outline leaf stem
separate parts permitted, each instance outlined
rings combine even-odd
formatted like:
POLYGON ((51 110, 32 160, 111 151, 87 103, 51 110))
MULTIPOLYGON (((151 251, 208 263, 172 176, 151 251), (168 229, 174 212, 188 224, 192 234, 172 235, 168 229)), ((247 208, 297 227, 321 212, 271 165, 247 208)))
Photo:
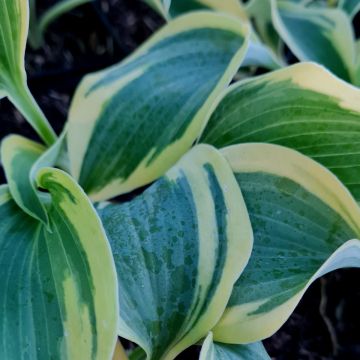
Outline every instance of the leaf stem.
POLYGON ((13 103, 26 119, 45 143, 46 145, 50 146, 56 141, 57 137, 54 131, 46 118, 44 114, 38 105, 30 91, 27 85, 23 82, 17 86, 13 87, 11 91, 9 91, 9 100, 13 103))

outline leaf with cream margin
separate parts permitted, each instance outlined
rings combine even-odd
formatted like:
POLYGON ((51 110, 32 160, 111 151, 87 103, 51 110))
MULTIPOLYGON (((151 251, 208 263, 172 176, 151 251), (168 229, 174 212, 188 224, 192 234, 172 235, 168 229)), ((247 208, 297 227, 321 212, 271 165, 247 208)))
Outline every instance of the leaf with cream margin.
POLYGON ((28 31, 29 19, 29 6, 27 0, 0 0, 0 12, 1 16, 0 27, 0 99, 6 95, 25 117, 30 124, 37 132, 42 139, 49 145, 56 141, 56 136, 31 94, 27 86, 24 60, 24 56, 28 31))
POLYGON ((344 12, 339 9, 332 9, 313 7, 306 7, 302 5, 280 0, 278 1, 272 0, 272 17, 274 26, 284 41, 290 49, 300 61, 313 61, 323 65, 335 74, 345 80, 350 82, 354 82, 355 42, 355 38, 351 22, 344 12))
MULTIPOLYGON (((168 14, 164 17, 167 19, 175 17, 192 11, 205 10, 211 10, 228 13, 230 15, 238 17, 243 23, 249 23, 249 20, 247 12, 239 0, 225 0, 221 1, 213 0, 172 0, 170 6, 168 3, 166 9, 164 6, 162 12, 168 14)), ((259 40, 258 36, 252 31, 247 53, 242 64, 242 67, 249 66, 259 66, 271 69, 277 69, 285 65, 284 63, 280 58, 276 56, 274 52, 259 40)), ((263 4, 257 8, 262 9, 264 4, 263 4)), ((270 14, 270 2, 269 5, 269 10, 268 14, 270 14)), ((268 16, 271 21, 271 15, 268 16)))
POLYGON ((252 143, 231 146, 221 150, 229 162, 244 196, 254 233, 254 247, 249 263, 235 285, 226 310, 220 321, 213 330, 215 341, 234 343, 246 343, 258 341, 271 335, 279 329, 289 317, 307 289, 314 280, 333 270, 345 267, 360 267, 360 218, 360 209, 348 191, 336 177, 323 166, 298 152, 281 146, 271 144, 252 143))
POLYGON ((149 360, 173 360, 181 351, 205 337, 222 315, 230 296, 234 284, 243 270, 250 256, 252 245, 252 231, 247 211, 239 188, 229 165, 217 150, 207 145, 199 145, 186 154, 177 164, 143 193, 130 202, 119 204, 100 203, 98 210, 110 242, 117 270, 119 284, 120 318, 121 316, 119 335, 136 343, 145 351, 149 360))
POLYGON ((346 185, 356 199, 360 202, 360 90, 337 78, 321 66, 311 63, 300 63, 281 70, 234 84, 223 96, 212 115, 200 141, 206 143, 211 144, 219 148, 240 143, 257 142, 274 143, 295 149, 312 158, 328 168, 346 185))
POLYGON ((120 64, 105 70, 86 77, 77 90, 70 110, 67 139, 73 175, 93 200, 105 199, 124 193, 151 182, 166 172, 192 145, 199 134, 207 119, 209 107, 220 93, 230 82, 244 58, 248 43, 249 29, 236 19, 226 15, 209 12, 199 12, 180 17, 167 24, 129 58, 120 64))
POLYGON ((113 353, 117 336, 118 320, 117 282, 114 264, 109 245, 100 220, 86 195, 70 176, 60 170, 48 168, 43 168, 37 175, 37 185, 48 192, 48 204, 49 230, 38 221, 21 210, 12 199, 7 185, 0 187, 0 269, 0 280, 2 287, 0 294, 0 317, 2 321, 0 328, 0 359, 13 359, 22 358, 31 360, 48 359, 110 359, 113 353))
POLYGON ((243 345, 241 344, 228 344, 216 342, 213 341, 213 336, 212 332, 210 332, 203 343, 200 355, 199 360, 271 360, 264 347, 262 343, 260 342, 243 345))
POLYGON ((53 146, 47 149, 42 145, 19 135, 11 135, 2 140, 1 145, 1 158, 7 181, 12 198, 20 208, 31 216, 41 221, 47 226, 49 222, 45 206, 47 196, 37 189, 36 180, 36 175, 39 170, 44 167, 53 167, 56 163, 64 147, 65 130, 53 146))

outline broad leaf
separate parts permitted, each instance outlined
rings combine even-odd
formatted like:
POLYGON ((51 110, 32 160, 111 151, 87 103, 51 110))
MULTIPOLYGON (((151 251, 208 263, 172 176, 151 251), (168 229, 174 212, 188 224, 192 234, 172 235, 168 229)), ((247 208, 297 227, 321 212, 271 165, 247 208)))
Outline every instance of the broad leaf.
POLYGON ((203 343, 200 355, 199 360, 271 360, 264 347, 261 342, 248 344, 244 345, 234 344, 228 344, 216 342, 213 341, 213 335, 211 331, 203 343))
POLYGON ((274 143, 293 148, 318 161, 335 173, 354 195, 356 199, 360 201, 360 90, 343 82, 318 65, 307 63, 295 65, 269 74, 235 84, 225 95, 214 112, 201 138, 202 142, 212 144, 219 148, 239 143, 256 142, 274 143))
POLYGON ((223 157, 213 148, 206 145, 201 145, 191 150, 180 162, 142 194, 130 202, 122 204, 102 204, 98 210, 111 244, 118 275, 121 325, 119 335, 133 341, 141 346, 147 352, 147 358, 153 360, 172 359, 183 350, 203 338, 219 319, 225 308, 234 284, 247 262, 250 255, 252 244, 252 231, 247 212, 241 193, 229 166, 223 157))
POLYGON ((230 146, 222 150, 233 170, 245 200, 254 232, 254 248, 248 265, 236 284, 226 310, 221 320, 213 330, 215 340, 224 342, 241 343, 254 342, 272 335, 288 318, 311 283, 317 278, 335 269, 352 266, 360 267, 360 241, 356 240, 360 234, 360 209, 350 194, 340 181, 325 168, 309 158, 295 151, 278 145, 254 143, 230 146))
POLYGON ((272 0, 272 12, 273 22, 275 27, 282 38, 294 54, 298 57, 300 61, 315 61, 325 66, 331 71, 340 77, 347 81, 354 81, 355 40, 351 22, 344 12, 338 9, 332 9, 313 7, 308 8, 301 5, 292 3, 288 1, 278 1, 272 0))
POLYGON ((231 80, 238 68, 246 52, 248 40, 248 28, 243 26, 237 19, 214 13, 202 12, 181 17, 171 22, 160 30, 133 55, 121 64, 89 76, 84 79, 77 91, 70 110, 68 140, 72 172, 93 199, 105 199, 149 183, 160 176, 180 158, 191 146, 200 133, 206 119, 210 105, 231 80))
POLYGON ((0 316, 2 323, 0 330, 0 359, 16 359, 20 357, 30 359, 110 359, 115 346, 116 337, 118 304, 116 276, 110 249, 100 221, 85 194, 69 176, 60 170, 45 168, 38 173, 37 185, 49 192, 48 211, 50 230, 46 229, 42 224, 22 211, 11 198, 7 186, 2 186, 0 192, 0 269, 0 281, 2 288, 0 295, 0 316))
POLYGON ((28 0, 0 0, 0 15, 1 19, 0 24, 0 99, 6 95, 23 114, 27 120, 47 144, 51 144, 55 141, 56 137, 49 124, 30 93, 27 86, 26 79, 24 57, 28 28, 29 18, 28 0))

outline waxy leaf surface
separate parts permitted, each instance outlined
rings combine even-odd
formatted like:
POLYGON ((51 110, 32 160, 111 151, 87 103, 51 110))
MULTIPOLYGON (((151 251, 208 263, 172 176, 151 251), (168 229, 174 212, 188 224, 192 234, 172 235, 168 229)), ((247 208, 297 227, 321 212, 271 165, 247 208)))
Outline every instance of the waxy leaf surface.
POLYGON ((150 360, 172 359, 183 350, 206 336, 222 315, 229 298, 234 283, 240 275, 249 258, 252 245, 252 230, 240 190, 228 164, 218 151, 207 145, 201 145, 191 150, 178 164, 143 193, 130 202, 122 204, 101 203, 98 210, 111 244, 118 275, 121 325, 119 335, 135 342, 143 348, 150 360))
POLYGON ((235 343, 247 343, 266 338, 279 329, 291 314, 306 290, 314 280, 330 271, 344 267, 360 267, 360 218, 360 209, 348 191, 336 177, 324 167, 307 157, 293 150, 276 145, 255 143, 230 146, 221 150, 230 163, 243 194, 249 213, 254 233, 254 248, 249 262, 241 276, 237 281, 223 317, 213 330, 216 341, 235 343))

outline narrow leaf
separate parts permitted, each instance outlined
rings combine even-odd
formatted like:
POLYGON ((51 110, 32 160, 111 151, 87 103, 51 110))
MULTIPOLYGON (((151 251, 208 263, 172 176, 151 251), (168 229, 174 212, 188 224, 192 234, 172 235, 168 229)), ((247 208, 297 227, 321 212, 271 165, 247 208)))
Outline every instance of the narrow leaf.
POLYGON ((348 188, 356 199, 360 201, 360 90, 343 82, 318 65, 307 63, 299 64, 262 76, 235 84, 223 97, 213 114, 201 138, 202 142, 211 144, 219 148, 239 143, 256 142, 274 143, 295 149, 319 162, 331 170, 348 188))
POLYGON ((142 194, 130 202, 122 204, 104 204, 99 207, 99 212, 110 241, 118 275, 121 325, 120 323, 120 335, 140 345, 147 354, 147 359, 155 360, 172 359, 183 350, 203 338, 219 319, 228 301, 234 283, 242 271, 250 255, 252 244, 252 232, 247 212, 238 186, 227 162, 215 149, 206 145, 201 145, 191 150, 180 162, 142 194))
POLYGON ((78 88, 70 110, 68 140, 72 172, 86 191, 95 200, 108 198, 144 185, 159 177, 181 157, 191 146, 199 134, 206 120, 209 108, 215 98, 228 84, 237 70, 246 52, 248 40, 248 29, 235 19, 224 15, 203 12, 184 16, 172 21, 158 32, 132 56, 119 65, 86 77, 78 88))
POLYGON ((216 341, 235 343, 247 343, 266 338, 279 329, 291 314, 306 290, 314 280, 330 271, 344 267, 360 267, 360 243, 358 239, 360 234, 360 209, 350 194, 340 181, 325 168, 309 158, 293 150, 276 145, 255 143, 231 146, 223 149, 223 153, 229 161, 245 199, 254 231, 254 248, 249 263, 236 283, 226 310, 221 320, 213 330, 216 341))
POLYGON ((354 81, 355 43, 355 38, 350 20, 343 11, 336 9, 332 9, 313 7, 308 8, 302 5, 292 3, 288 1, 278 1, 272 0, 272 16, 274 25, 280 35, 291 50, 301 61, 313 61, 318 62, 343 79, 350 82, 354 81))
POLYGON ((261 342, 248 344, 244 345, 234 344, 228 344, 216 342, 213 341, 213 335, 211 331, 203 343, 200 355, 199 360, 270 360, 270 358, 261 342))

